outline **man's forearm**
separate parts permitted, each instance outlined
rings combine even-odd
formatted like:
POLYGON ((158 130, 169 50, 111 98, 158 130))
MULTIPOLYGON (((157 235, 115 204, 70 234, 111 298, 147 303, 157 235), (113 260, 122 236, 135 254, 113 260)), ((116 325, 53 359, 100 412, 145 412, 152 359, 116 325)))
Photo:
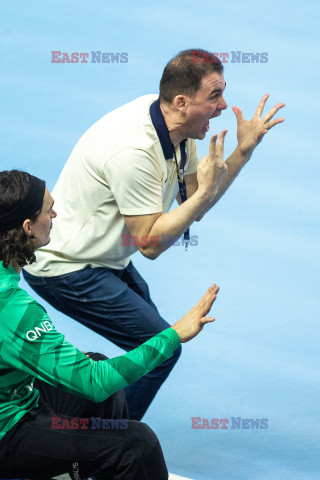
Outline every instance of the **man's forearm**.
POLYGON ((205 207, 196 221, 199 221, 219 200, 224 194, 235 179, 244 166, 249 160, 252 154, 252 151, 246 155, 240 152, 238 146, 235 150, 225 162, 228 168, 228 171, 221 184, 217 193, 213 199, 210 204, 205 207))
POLYGON ((150 259, 154 259, 159 255, 170 247, 184 232, 195 220, 201 213, 204 209, 209 208, 209 206, 212 201, 208 196, 201 194, 197 191, 187 200, 175 209, 160 216, 153 225, 148 235, 148 245, 143 253, 150 259))

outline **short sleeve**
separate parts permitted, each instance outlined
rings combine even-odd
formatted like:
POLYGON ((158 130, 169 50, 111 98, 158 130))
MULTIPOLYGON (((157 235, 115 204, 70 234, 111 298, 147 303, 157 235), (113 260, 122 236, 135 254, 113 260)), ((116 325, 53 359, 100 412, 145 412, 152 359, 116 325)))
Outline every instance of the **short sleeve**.
POLYGON ((118 205, 120 213, 124 215, 144 215, 162 212, 162 177, 159 165, 156 159, 146 151, 132 148, 126 148, 115 155, 109 160, 104 167, 104 172, 106 179, 118 205))
POLYGON ((187 144, 188 148, 187 153, 187 163, 185 172, 185 176, 196 172, 197 171, 197 167, 200 162, 201 161, 197 151, 196 141, 192 139, 188 139, 187 144))

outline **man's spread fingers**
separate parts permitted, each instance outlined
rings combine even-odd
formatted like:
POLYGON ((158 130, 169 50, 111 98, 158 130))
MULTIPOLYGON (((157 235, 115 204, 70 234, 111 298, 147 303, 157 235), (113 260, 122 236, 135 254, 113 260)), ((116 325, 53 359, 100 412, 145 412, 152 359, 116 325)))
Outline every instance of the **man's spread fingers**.
POLYGON ((223 130, 220 134, 218 140, 218 142, 216 148, 217 155, 222 157, 222 161, 223 160, 224 146, 224 141, 227 131, 228 130, 223 130))
POLYGON ((284 122, 284 118, 280 117, 282 118, 275 119, 269 122, 265 125, 265 129, 266 128, 269 130, 275 126, 277 124, 284 122))
POLYGON ((257 108, 255 115, 259 115, 257 116, 261 117, 264 107, 266 102, 269 97, 269 94, 267 94, 263 96, 257 108))
POLYGON ((285 106, 285 104, 283 103, 279 103, 281 104, 278 104, 268 112, 263 119, 264 123, 270 122, 268 121, 272 119, 272 118, 278 111, 279 110, 285 106))
POLYGON ((226 130, 221 131, 221 132, 218 139, 217 145, 222 145, 222 147, 224 146, 224 142, 226 134, 227 134, 228 130, 224 129, 226 130))
POLYGON ((209 157, 212 158, 210 159, 215 158, 216 154, 216 143, 218 135, 216 134, 211 137, 209 148, 209 157))

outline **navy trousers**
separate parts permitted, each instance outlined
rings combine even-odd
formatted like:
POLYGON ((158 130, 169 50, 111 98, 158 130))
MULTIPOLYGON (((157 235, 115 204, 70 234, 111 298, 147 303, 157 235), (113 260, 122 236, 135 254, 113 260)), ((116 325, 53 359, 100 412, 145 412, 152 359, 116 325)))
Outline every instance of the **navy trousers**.
MULTIPOLYGON (((98 268, 87 267, 81 270, 55 277, 40 277, 31 275, 24 271, 24 276, 29 285, 44 299, 55 308, 106 338, 126 351, 132 350, 170 326, 160 315, 150 296, 148 285, 135 268, 131 261, 125 269, 117 270, 104 267, 98 268)), ((162 384, 166 379, 180 356, 181 346, 175 350, 173 356, 158 367, 134 383, 126 387, 125 391, 130 419, 141 420, 162 384)))

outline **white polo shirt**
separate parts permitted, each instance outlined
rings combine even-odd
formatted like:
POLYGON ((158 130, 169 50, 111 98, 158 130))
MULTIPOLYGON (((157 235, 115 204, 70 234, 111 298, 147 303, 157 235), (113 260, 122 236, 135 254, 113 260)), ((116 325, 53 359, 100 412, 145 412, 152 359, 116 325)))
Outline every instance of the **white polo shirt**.
MULTIPOLYGON (((56 276, 72 272, 88 266, 97 267, 105 266, 116 269, 124 269, 130 261, 130 255, 137 251, 137 246, 127 246, 123 236, 129 233, 122 215, 144 215, 168 211, 178 193, 177 177, 174 159, 166 160, 156 131, 150 116, 150 105, 157 99, 159 95, 146 95, 120 107, 103 117, 85 132, 76 145, 64 168, 52 193, 58 218, 53 220, 50 243, 36 252, 37 262, 25 269, 30 273, 37 276, 56 276)), ((187 161, 184 174, 195 173, 200 160, 196 150, 196 142, 189 138, 186 143, 187 161)), ((181 158, 179 146, 176 153, 179 165, 181 158)))

